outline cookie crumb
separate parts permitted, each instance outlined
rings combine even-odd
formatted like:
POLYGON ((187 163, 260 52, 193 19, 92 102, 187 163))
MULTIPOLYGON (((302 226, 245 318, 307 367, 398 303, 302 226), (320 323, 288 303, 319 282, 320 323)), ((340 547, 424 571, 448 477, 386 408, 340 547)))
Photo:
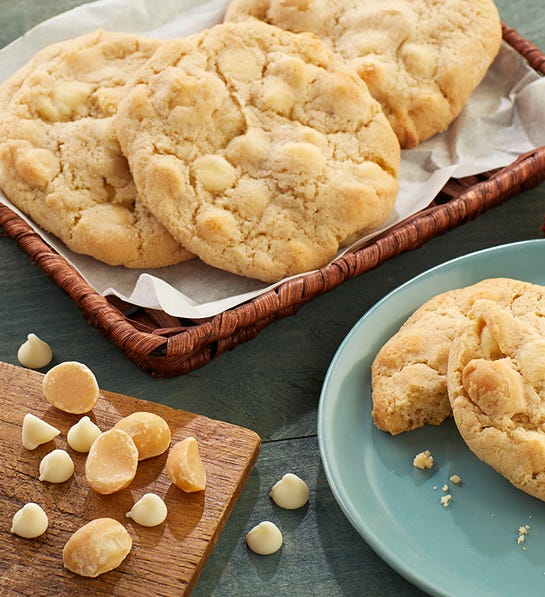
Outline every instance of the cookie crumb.
POLYGON ((461 477, 455 474, 453 475, 451 475, 449 479, 452 483, 456 484, 460 484, 461 482, 461 477))
POLYGON ((448 485, 446 484, 445 483, 442 487, 442 490, 445 492, 447 492, 449 489, 448 485))
MULTIPOLYGON (((527 533, 528 534, 530 527, 528 524, 519 527, 518 530, 517 544, 521 544, 525 542, 526 538, 527 533)), ((522 547, 522 548, 525 552, 527 549, 526 545, 522 547)))
POLYGON ((447 507, 450 505, 452 498, 451 494, 444 494, 440 499, 440 501, 443 507, 447 507))
POLYGON ((413 462, 413 466, 422 469, 429 469, 433 467, 434 461, 430 451, 426 450, 419 453, 414 457, 413 462))

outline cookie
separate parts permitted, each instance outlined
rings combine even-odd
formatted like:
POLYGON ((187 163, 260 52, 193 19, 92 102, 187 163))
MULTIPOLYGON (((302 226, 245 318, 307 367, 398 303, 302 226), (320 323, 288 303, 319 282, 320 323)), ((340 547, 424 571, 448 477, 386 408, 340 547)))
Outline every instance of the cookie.
POLYGON ((127 163, 117 140, 114 118, 126 79, 153 54, 160 42, 132 35, 99 31, 46 47, 0 87, 0 186, 8 199, 38 225, 59 238, 74 252, 89 255, 108 264, 139 268, 161 267, 189 259, 194 256, 180 245, 152 215, 140 199, 127 163))
POLYGON ((545 333, 534 325, 517 317, 493 301, 481 300, 475 302, 470 314, 470 323, 454 342, 449 355, 448 370, 448 393, 457 427, 465 442, 476 456, 510 481, 514 486, 535 497, 545 501, 545 333))
POLYGON ((521 318, 545 333, 545 287, 517 280, 502 278, 485 279, 477 284, 439 294, 426 302, 412 314, 395 334, 381 347, 372 364, 372 418, 377 427, 394 435, 420 427, 426 424, 438 425, 452 415, 447 388, 447 373, 449 353, 452 343, 468 321, 468 314, 476 300, 483 299, 492 300, 515 316, 521 318))
POLYGON ((500 17, 492 0, 443 0, 431 2, 423 0, 275 0, 231 0, 226 12, 225 22, 258 19, 294 32, 308 31, 314 33, 349 65, 355 69, 366 82, 372 95, 380 102, 398 137, 402 148, 409 148, 447 128, 460 112, 473 91, 481 81, 500 48, 502 36, 500 17))
POLYGON ((121 146, 130 163, 140 195, 150 210, 178 241, 210 265, 238 274, 270 282, 323 266, 334 257, 341 244, 356 231, 373 230, 386 220, 393 208, 398 189, 399 144, 378 103, 371 96, 355 72, 345 67, 312 34, 297 35, 260 22, 221 24, 198 34, 165 43, 135 76, 119 106, 116 119, 121 146))

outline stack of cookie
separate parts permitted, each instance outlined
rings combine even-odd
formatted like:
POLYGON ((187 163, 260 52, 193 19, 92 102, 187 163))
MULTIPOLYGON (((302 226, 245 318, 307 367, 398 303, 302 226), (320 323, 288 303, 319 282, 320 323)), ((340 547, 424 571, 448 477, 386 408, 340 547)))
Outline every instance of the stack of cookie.
POLYGON ((230 272, 269 282, 324 266, 346 243, 383 225, 393 210, 399 187, 400 148, 411 147, 447 127, 455 118, 497 54, 501 41, 500 20, 492 0, 305 1, 299 2, 233 0, 224 23, 184 38, 161 41, 134 35, 99 31, 47 47, 0 87, 0 186, 8 199, 45 230, 57 236, 74 252, 86 254, 108 264, 137 268, 156 268, 195 258, 230 272))
POLYGON ((420 307, 379 351, 372 365, 373 420, 377 427, 394 435, 415 429, 427 423, 438 425, 452 414, 463 439, 476 456, 507 478, 514 486, 545 501, 545 330, 545 287, 516 280, 503 279, 486 279, 474 285, 444 293, 433 298, 420 307))
POLYGON ((127 163, 117 140, 115 116, 123 87, 133 73, 150 58, 159 45, 156 41, 123 34, 98 32, 52 45, 41 51, 25 66, 4 83, 0 89, 0 186, 10 201, 42 228, 58 237, 74 252, 90 255, 103 262, 130 267, 155 268, 179 262, 192 257, 151 214, 139 196, 127 163))
POLYGON ((497 9, 491 0, 231 0, 224 20, 239 22, 250 19, 258 19, 293 32, 311 31, 365 81, 373 97, 379 101, 403 148, 415 147, 418 143, 447 128, 461 111, 470 95, 482 79, 499 50, 501 39, 501 24, 497 9))

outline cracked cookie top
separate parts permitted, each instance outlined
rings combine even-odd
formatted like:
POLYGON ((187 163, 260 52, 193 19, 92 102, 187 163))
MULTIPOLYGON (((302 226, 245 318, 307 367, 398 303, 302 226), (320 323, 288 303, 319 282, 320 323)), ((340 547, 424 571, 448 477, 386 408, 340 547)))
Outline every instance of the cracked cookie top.
POLYGON ((308 31, 314 33, 349 65, 355 69, 366 82, 372 94, 381 104, 396 133, 403 148, 409 148, 445 129, 460 112, 472 92, 482 79, 499 50, 502 36, 499 14, 492 0, 326 0, 231 0, 224 21, 260 20, 294 32, 308 31))
POLYGON ((0 87, 0 186, 10 201, 42 228, 58 237, 74 252, 85 254, 112 265, 142 268, 170 265, 192 257, 150 213, 139 198, 129 167, 118 142, 113 119, 127 78, 151 56, 161 42, 128 34, 98 31, 46 47, 0 87))
POLYGON ((178 241, 209 264, 231 272, 269 282, 320 267, 334 257, 340 245, 356 232, 377 229, 390 215, 398 192, 399 144, 380 107, 355 72, 344 65, 313 35, 291 33, 260 22, 221 24, 187 38, 166 42, 134 77, 120 103, 116 119, 121 146, 130 163, 138 189, 146 205, 178 241))

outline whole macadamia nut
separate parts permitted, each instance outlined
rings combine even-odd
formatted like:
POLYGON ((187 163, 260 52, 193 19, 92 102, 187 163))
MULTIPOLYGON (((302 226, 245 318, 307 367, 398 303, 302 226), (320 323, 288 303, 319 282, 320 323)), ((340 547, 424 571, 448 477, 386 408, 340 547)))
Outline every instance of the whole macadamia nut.
POLYGON ((114 426, 115 429, 120 429, 128 433, 132 438, 139 452, 139 460, 143 460, 149 458, 162 454, 169 448, 171 440, 171 432, 169 426, 163 418, 151 412, 135 412, 118 421, 114 426))
POLYGON ((117 520, 110 518, 99 518, 89 522, 77 530, 69 539, 63 548, 63 558, 64 566, 69 570, 79 575, 94 578, 119 566, 129 553, 132 547, 132 540, 126 529, 117 520))

